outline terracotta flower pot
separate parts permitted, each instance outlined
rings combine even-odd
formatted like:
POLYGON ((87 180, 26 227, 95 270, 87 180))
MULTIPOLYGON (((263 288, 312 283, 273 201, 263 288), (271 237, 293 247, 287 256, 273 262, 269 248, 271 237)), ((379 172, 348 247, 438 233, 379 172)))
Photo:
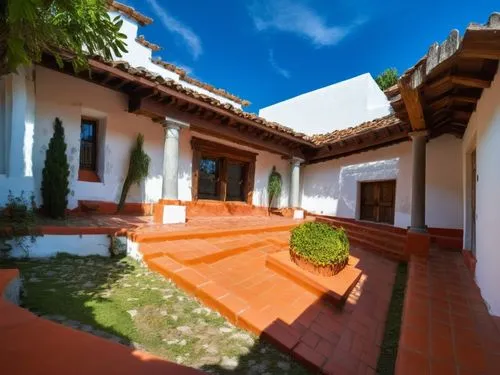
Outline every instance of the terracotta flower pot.
POLYGON ((317 265, 313 263, 307 259, 298 254, 290 248, 290 254, 291 260, 301 268, 307 271, 317 275, 325 276, 329 277, 334 276, 344 269, 344 268, 348 263, 348 259, 341 263, 333 265, 327 265, 325 266, 317 265))

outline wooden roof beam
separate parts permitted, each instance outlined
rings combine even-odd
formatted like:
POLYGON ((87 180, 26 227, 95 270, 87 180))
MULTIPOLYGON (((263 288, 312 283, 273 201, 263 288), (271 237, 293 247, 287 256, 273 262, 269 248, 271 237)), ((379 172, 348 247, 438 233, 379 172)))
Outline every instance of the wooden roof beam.
POLYGON ((421 102, 421 97, 419 92, 417 88, 412 87, 411 82, 411 77, 402 77, 398 83, 400 93, 405 105, 408 115, 411 126, 413 130, 422 130, 426 129, 426 125, 425 120, 423 109, 421 102))
POLYGON ((477 88, 489 88, 491 84, 490 80, 485 80, 472 77, 453 75, 455 76, 451 76, 451 80, 452 84, 461 86, 477 88))

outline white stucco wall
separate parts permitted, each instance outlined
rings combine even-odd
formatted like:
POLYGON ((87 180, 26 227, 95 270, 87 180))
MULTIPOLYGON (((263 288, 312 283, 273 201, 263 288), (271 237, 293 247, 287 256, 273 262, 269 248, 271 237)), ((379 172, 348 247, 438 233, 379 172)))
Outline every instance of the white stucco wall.
POLYGON ((40 67, 36 68, 36 119, 34 153, 33 159, 36 194, 39 201, 41 178, 48 143, 53 133, 53 123, 56 116, 63 121, 67 146, 67 153, 70 166, 70 194, 68 198, 68 208, 75 208, 79 200, 96 200, 117 202, 127 170, 131 149, 139 132, 143 133, 145 140, 145 150, 151 158, 150 171, 146 180, 141 186, 133 185, 128 196, 127 202, 155 202, 161 197, 161 182, 163 147, 163 128, 145 117, 127 113, 128 101, 127 96, 82 80, 40 67), (89 116, 98 120, 98 174, 101 179, 100 183, 77 181, 80 150, 80 129, 82 116, 89 116))
MULTIPOLYGON (((157 202, 161 197, 163 154, 163 129, 160 125, 143 116, 127 113, 128 101, 127 96, 82 80, 40 67, 36 67, 36 125, 34 131, 33 158, 32 158, 34 179, 28 192, 34 191, 38 203, 41 203, 40 187, 46 151, 53 132, 53 124, 55 117, 59 117, 63 123, 70 166, 70 194, 68 198, 68 208, 76 208, 79 200, 92 200, 117 202, 119 197, 128 166, 130 150, 139 131, 145 136, 144 148, 151 158, 150 172, 146 180, 139 186, 133 185, 126 202, 157 202), (98 173, 101 183, 78 181, 78 175, 80 148, 80 129, 82 115, 98 119, 98 173)), ((276 154, 261 151, 194 132, 189 129, 182 129, 180 136, 179 199, 185 201, 191 201, 192 150, 190 142, 193 135, 216 142, 258 153, 257 157, 253 203, 258 206, 265 206, 267 201, 267 179, 274 165, 283 176, 283 190, 280 200, 280 207, 286 207, 288 203, 289 169, 288 162, 276 154)), ((10 184, 5 184, 4 190, 10 188, 10 184)))
POLYGON ((476 165, 478 178, 476 188, 476 248, 475 253, 477 261, 475 274, 477 283, 493 315, 500 316, 500 293, 498 289, 500 282, 500 253, 499 249, 500 235, 498 228, 500 221, 500 197, 499 193, 500 181, 500 170, 499 166, 500 156, 500 72, 497 73, 490 89, 485 89, 475 111, 471 117, 464 137, 462 154, 463 158, 463 185, 467 192, 464 207, 466 214, 464 218, 464 226, 465 246, 470 245, 471 218, 470 175, 470 153, 476 148, 476 165))
POLYGON ((313 91, 295 97, 261 109, 259 115, 269 120, 275 121, 303 133, 311 135, 330 132, 337 129, 342 129, 390 114, 390 106, 385 95, 379 88, 369 73, 368 73, 313 91))
MULTIPOLYGON (((309 165, 302 169, 302 207, 308 211, 320 214, 351 218, 359 218, 359 186, 361 182, 388 180, 396 180, 395 215, 395 225, 404 228, 410 226, 411 212, 411 142, 406 142, 379 149, 321 163, 309 165)), ((428 226, 443 228, 462 228, 462 198, 460 151, 460 139, 447 135, 431 140, 427 145, 426 221, 428 226)))
MULTIPOLYGON (((125 60, 135 67, 143 67, 152 72, 162 76, 163 77, 177 81, 185 87, 214 98, 224 103, 228 103, 239 109, 243 108, 240 104, 229 99, 197 86, 181 80, 179 75, 156 64, 151 61, 153 51, 139 43, 135 40, 141 34, 140 27, 135 20, 129 18, 125 15, 115 11, 109 13, 112 18, 120 15, 123 21, 123 23, 120 31, 127 36, 126 42, 127 44, 127 52, 123 53, 122 57, 116 57, 116 59, 125 60)), ((158 44, 162 41, 151 41, 158 44)))
MULTIPOLYGON (((109 256, 109 252, 110 240, 108 235, 44 235, 44 236, 35 237, 34 243, 31 243, 30 238, 26 237, 24 244, 27 248, 29 257, 34 258, 39 258, 52 257, 62 252, 73 255, 84 256, 92 255, 109 256)), ((16 246, 15 241, 9 241, 13 247, 10 256, 15 257, 24 257, 27 255, 22 247, 16 246)), ((126 241, 119 239, 123 243, 126 241)))

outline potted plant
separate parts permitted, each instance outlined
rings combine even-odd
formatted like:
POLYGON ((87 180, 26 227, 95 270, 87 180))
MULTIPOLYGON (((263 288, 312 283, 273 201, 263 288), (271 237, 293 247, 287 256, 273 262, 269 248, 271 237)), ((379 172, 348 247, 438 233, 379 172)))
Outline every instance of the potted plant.
POLYGON ((338 273, 347 265, 349 258, 349 242, 346 234, 344 228, 334 228, 324 223, 307 222, 293 229, 290 240, 290 252, 291 260, 300 267, 313 273, 325 276, 332 276, 338 273))

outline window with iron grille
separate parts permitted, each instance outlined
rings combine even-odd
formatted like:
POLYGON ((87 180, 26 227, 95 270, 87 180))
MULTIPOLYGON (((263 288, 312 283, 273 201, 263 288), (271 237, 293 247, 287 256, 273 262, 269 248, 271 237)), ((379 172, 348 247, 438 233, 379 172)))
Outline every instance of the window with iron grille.
POLYGON ((97 145, 97 121, 88 119, 82 118, 81 124, 80 147, 80 169, 94 171, 96 171, 97 145))

